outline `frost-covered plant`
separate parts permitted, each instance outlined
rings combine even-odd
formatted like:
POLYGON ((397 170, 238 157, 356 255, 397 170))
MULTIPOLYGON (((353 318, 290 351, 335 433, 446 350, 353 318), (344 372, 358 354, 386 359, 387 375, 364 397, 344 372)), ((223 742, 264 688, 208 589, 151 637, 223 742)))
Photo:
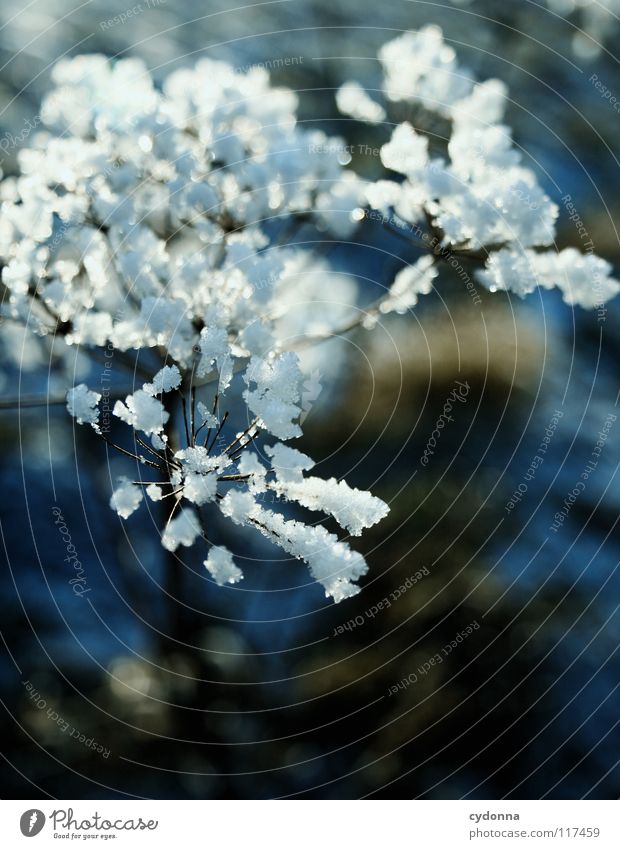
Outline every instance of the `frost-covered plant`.
MULTIPOLYGON (((111 507, 125 520, 147 500, 171 504, 161 535, 162 546, 172 552, 207 539, 208 510, 216 510, 234 524, 254 529, 294 558, 303 559, 328 596, 337 601, 358 591, 356 581, 367 569, 364 558, 327 530, 263 507, 263 495, 330 516, 353 537, 385 517, 388 507, 379 499, 340 480, 306 475, 314 461, 285 442, 302 436, 304 374, 298 350, 364 323, 370 327, 382 313, 408 311, 433 285, 439 262, 456 255, 481 263, 477 279, 491 290, 511 289, 524 296, 538 285, 560 287, 567 302, 593 307, 619 291, 606 262, 592 255, 540 250, 552 244, 557 209, 522 162, 501 119, 507 92, 496 79, 479 85, 458 63, 437 27, 403 35, 385 45, 379 55, 385 72, 385 104, 377 104, 355 83, 346 83, 337 95, 340 109, 359 120, 381 124, 395 102, 415 103, 447 122, 451 130, 445 156, 431 155, 428 136, 403 122, 382 149, 382 164, 401 178, 368 183, 340 165, 342 141, 296 126, 296 96, 286 88, 273 88, 261 68, 240 74, 225 64, 203 59, 194 69, 174 72, 159 90, 140 61, 87 56, 61 62, 54 70, 55 87, 42 105, 42 129, 20 155, 21 175, 3 182, 0 246, 5 317, 26 325, 42 339, 63 338, 68 348, 94 356, 111 349, 126 369, 143 380, 141 388, 121 393, 111 411, 102 395, 80 382, 65 398, 71 415, 136 464, 136 474, 121 478, 111 497, 111 507), (400 272, 387 292, 366 310, 352 310, 358 295, 350 278, 333 273, 325 257, 289 244, 303 226, 334 239, 349 239, 360 220, 373 214, 418 243, 425 254, 400 272), (111 438, 112 422, 129 426, 132 440, 111 438), (320 297, 313 300, 303 288, 308 280, 321 282, 320 297), (292 315, 288 308, 302 292, 310 305, 292 315), (232 426, 230 410, 244 421, 232 426)), ((203 563, 217 584, 236 583, 243 575, 226 546, 211 546, 203 563)))
POLYGON ((376 103, 354 82, 345 83, 336 95, 340 110, 358 120, 378 124, 385 120, 391 104, 411 104, 445 119, 448 135, 443 155, 433 156, 430 151, 430 135, 406 122, 399 123, 380 152, 384 167, 402 178, 375 181, 365 189, 368 203, 384 222, 395 225, 400 234, 415 239, 434 259, 425 256, 414 266, 407 267, 396 277, 389 296, 381 305, 382 310, 404 311, 416 303, 418 295, 431 290, 438 260, 460 257, 485 264, 475 272, 478 281, 491 291, 510 290, 523 297, 538 287, 561 289, 565 302, 589 308, 600 306, 620 291, 620 284, 611 277, 611 265, 591 252, 582 255, 572 248, 561 251, 553 249, 558 208, 540 187, 534 173, 523 165, 521 153, 513 143, 510 129, 502 123, 507 97, 506 87, 496 78, 478 84, 470 72, 459 64, 454 50, 445 43, 440 28, 431 25, 416 32, 408 32, 385 44, 378 54, 384 73, 383 91, 385 104, 376 103))
MULTIPOLYGON (((21 176, 4 182, 0 251, 4 261, 3 282, 9 293, 7 316, 25 322, 40 335, 63 335, 68 345, 88 350, 104 346, 138 356, 129 362, 142 374, 157 372, 143 386, 115 403, 112 414, 133 429, 135 451, 110 439, 110 421, 101 422, 100 394, 81 384, 68 392, 67 407, 79 424, 89 423, 104 440, 160 477, 155 481, 121 479, 110 504, 125 519, 142 503, 144 488, 149 499, 173 501, 161 541, 167 550, 190 545, 202 534, 197 509, 213 504, 234 523, 253 527, 294 557, 303 558, 328 595, 338 601, 358 590, 353 582, 366 571, 365 559, 324 529, 285 518, 260 506, 256 498, 269 489, 281 498, 330 515, 354 536, 387 514, 385 503, 340 481, 302 476, 314 464, 303 454, 278 442, 265 448, 272 460, 270 468, 246 450, 261 431, 284 441, 301 435, 303 377, 296 352, 282 350, 280 339, 309 328, 324 337, 340 310, 306 310, 306 328, 292 326, 284 308, 300 280, 317 273, 330 281, 326 261, 287 247, 291 226, 308 219, 341 239, 352 232, 361 195, 359 178, 343 171, 334 155, 313 153, 330 147, 324 133, 296 128, 294 93, 271 87, 264 70, 238 74, 225 64, 203 60, 194 70, 176 72, 158 92, 143 64, 130 59, 114 64, 97 55, 59 63, 54 72, 55 87, 42 106, 44 129, 21 156, 21 176), (228 415, 218 412, 236 372, 243 372, 243 398, 252 422, 225 445, 220 444, 228 415), (183 399, 185 447, 171 433, 177 396, 183 399), (214 382, 216 390, 208 409, 200 398, 214 382)), ((218 583, 239 581, 241 573, 221 546, 207 557, 204 564, 218 583)))
POLYGON ((109 342, 120 351, 160 346, 181 365, 188 365, 205 323, 235 337, 235 350, 247 354, 270 347, 269 330, 262 319, 271 320, 287 276, 296 274, 300 254, 266 235, 265 226, 274 221, 282 225, 309 216, 338 236, 347 236, 356 225, 350 213, 359 206, 360 182, 352 173, 343 171, 334 155, 309 152, 328 148, 323 132, 298 130, 295 117, 296 98, 291 90, 272 88, 262 68, 240 75, 223 63, 202 60, 195 69, 173 73, 159 92, 143 64, 135 59, 112 63, 101 56, 84 56, 57 64, 52 76, 57 86, 42 104, 43 131, 32 135, 32 146, 20 153, 21 176, 3 181, 0 257, 5 265, 2 280, 10 293, 10 317, 26 319, 39 333, 61 332, 69 343, 99 346, 109 342))
MULTIPOLYGON (((125 520, 143 503, 143 489, 150 500, 158 502, 168 497, 174 502, 162 535, 162 545, 170 551, 193 544, 203 534, 197 510, 211 503, 235 524, 254 528, 291 555, 306 561, 314 578, 324 587, 326 595, 338 601, 359 591, 354 581, 368 570, 364 558, 319 525, 308 525, 288 519, 260 505, 260 497, 268 491, 287 501, 331 515, 350 535, 359 536, 364 528, 372 526, 386 515, 389 508, 379 499, 333 478, 327 480, 302 474, 315 466, 310 457, 278 441, 264 449, 271 462, 265 466, 257 452, 248 450, 263 429, 286 438, 299 434, 299 426, 292 421, 302 412, 297 404, 301 377, 294 354, 289 353, 274 361, 252 360, 246 372, 246 381, 255 387, 244 392, 249 408, 261 413, 230 441, 219 439, 229 414, 218 415, 222 394, 222 381, 210 409, 196 399, 195 388, 191 387, 189 404, 184 403, 186 447, 174 450, 164 429, 169 419, 163 396, 178 391, 183 380, 177 366, 165 366, 152 381, 114 406, 113 415, 151 439, 151 445, 135 434, 137 463, 146 470, 154 469, 160 478, 153 480, 121 478, 109 504, 125 520)), ((68 392, 68 411, 82 424, 87 423, 114 448, 132 454, 110 440, 100 423, 99 395, 81 384, 68 392)), ((218 584, 238 582, 243 576, 226 547, 214 547, 203 563, 218 584)), ((222 359, 227 358, 225 339, 222 345, 222 359)), ((213 349, 208 356, 218 355, 213 349)))

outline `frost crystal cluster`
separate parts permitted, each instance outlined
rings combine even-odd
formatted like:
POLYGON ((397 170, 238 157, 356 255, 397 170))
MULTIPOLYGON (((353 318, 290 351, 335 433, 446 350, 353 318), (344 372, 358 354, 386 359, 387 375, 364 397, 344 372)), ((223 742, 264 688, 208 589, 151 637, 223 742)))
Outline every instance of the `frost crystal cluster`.
POLYGON ((368 570, 364 557, 321 524, 300 521, 301 508, 327 518, 353 537, 380 521, 389 512, 385 502, 338 479, 312 475, 313 459, 287 443, 300 437, 309 402, 321 391, 315 371, 310 379, 299 352, 314 343, 352 330, 366 314, 368 327, 383 313, 408 311, 434 284, 441 261, 454 255, 478 263, 477 280, 489 289, 529 294, 538 286, 561 288, 566 302, 593 308, 620 290, 604 260, 572 250, 552 251, 558 209, 525 166, 502 120, 507 92, 498 80, 476 83, 434 26, 398 37, 381 48, 385 102, 377 103, 355 82, 345 83, 336 95, 339 109, 356 120, 382 126, 398 103, 417 108, 451 128, 443 151, 421 127, 398 122, 380 153, 388 178, 369 183, 341 165, 342 140, 297 126, 295 93, 272 86, 263 68, 240 73, 223 63, 203 59, 192 69, 175 71, 158 88, 140 60, 84 56, 60 62, 53 71, 54 87, 41 106, 41 126, 19 155, 20 174, 1 183, 0 233, 4 317, 26 326, 42 340, 62 339, 67 348, 97 358, 112 350, 116 363, 142 385, 109 398, 72 377, 65 405, 78 424, 90 425, 102 440, 133 462, 134 474, 119 478, 109 504, 125 520, 142 506, 164 511, 160 542, 170 552, 206 542, 204 567, 216 584, 235 584, 244 577, 227 547, 209 543, 209 515, 257 532, 292 557, 303 560, 328 597, 338 601, 358 591, 357 580, 368 570), (356 310, 357 288, 352 278, 332 268, 317 246, 350 240, 360 220, 375 215, 420 246, 421 258, 400 271, 386 293, 368 310, 356 310), (313 248, 294 247, 296 233, 311 227, 313 248), (281 513, 263 506, 265 494, 287 505, 281 513))
POLYGON ((30 148, 20 153, 21 176, 3 181, 0 232, 0 258, 5 266, 2 279, 10 294, 10 316, 26 320, 42 334, 59 328, 69 343, 100 346, 108 342, 121 351, 161 346, 181 366, 190 366, 196 345, 215 346, 222 334, 234 340, 234 353, 262 355, 273 348, 269 324, 280 294, 303 260, 266 229, 306 216, 341 238, 352 233, 361 195, 361 181, 342 170, 323 132, 298 130, 295 117, 296 97, 290 90, 270 87, 266 72, 258 67, 243 75, 224 64, 203 59, 193 70, 176 71, 158 91, 144 65, 135 59, 112 62, 96 54, 60 62, 52 72, 56 86, 42 104, 42 131, 32 135, 30 148))
MULTIPOLYGON (((278 498, 332 516, 340 526, 354 536, 383 519, 389 510, 386 504, 369 493, 349 487, 347 482, 304 475, 315 463, 299 451, 278 441, 265 448, 266 465, 256 451, 247 450, 263 429, 273 434, 297 435, 297 425, 292 430, 288 419, 300 409, 293 404, 299 393, 300 372, 290 354, 279 360, 277 374, 269 371, 260 378, 260 385, 270 400, 266 403, 267 415, 258 416, 229 442, 220 438, 228 415, 218 416, 220 396, 217 392, 211 411, 196 400, 193 388, 185 422, 187 447, 174 450, 165 431, 169 415, 162 401, 164 394, 178 392, 183 378, 175 366, 165 367, 155 375, 153 381, 115 404, 113 415, 130 425, 135 431, 151 438, 150 444, 135 433, 135 460, 146 469, 155 469, 158 481, 120 479, 110 501, 111 507, 125 520, 143 503, 143 490, 154 503, 169 497, 173 504, 162 535, 162 545, 172 553, 180 546, 191 546, 204 535, 198 509, 212 504, 234 523, 255 529, 292 556, 306 561, 314 578, 324 587, 326 595, 338 601, 359 591, 355 581, 368 570, 364 558, 320 525, 306 525, 261 507, 260 498, 266 492, 275 493, 278 498)), ((67 408, 79 423, 89 423, 99 435, 116 447, 101 430, 98 404, 101 396, 81 384, 68 393, 67 408)), ((204 565, 218 584, 235 583, 244 577, 226 547, 212 547, 204 565)))
MULTIPOLYGON (((538 287, 561 289, 565 302, 589 308, 602 305, 620 291, 620 284, 612 277, 610 264, 591 253, 582 255, 570 248, 560 252, 553 248, 558 208, 540 187, 533 172, 523 165, 521 152, 513 144, 510 128, 502 123, 507 97, 506 87, 496 78, 478 84, 470 72, 459 64, 454 50, 444 42, 440 28, 431 25, 416 32, 407 32, 384 45, 378 54, 384 73, 385 107, 373 103, 362 89, 346 82, 336 97, 341 110, 354 118, 373 123, 380 122, 391 104, 411 104, 446 119, 449 128, 445 148, 439 156, 431 153, 431 136, 406 121, 396 126, 380 153, 384 167, 400 178, 377 181, 366 188, 367 203, 386 221, 395 224, 402 234, 415 239, 438 260, 458 257, 484 263, 475 276, 489 291, 508 290, 524 297, 538 287)), ((429 292, 437 269, 424 258, 398 275, 381 309, 403 312, 416 303, 418 295, 429 292)))

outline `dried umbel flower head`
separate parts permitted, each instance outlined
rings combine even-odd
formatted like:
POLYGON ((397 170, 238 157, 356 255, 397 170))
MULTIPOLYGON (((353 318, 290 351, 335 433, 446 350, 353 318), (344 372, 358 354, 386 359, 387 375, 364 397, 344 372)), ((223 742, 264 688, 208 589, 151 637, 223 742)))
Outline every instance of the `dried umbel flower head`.
MULTIPOLYGON (((291 520, 261 505, 259 496, 269 491, 285 502, 293 502, 305 508, 330 515, 353 536, 378 522, 389 512, 386 504, 375 496, 348 486, 346 482, 303 475, 315 465, 309 457, 279 441, 264 449, 272 464, 266 466, 256 452, 249 450, 263 429, 274 434, 291 429, 290 412, 302 412, 294 402, 300 398, 299 371, 292 357, 284 355, 256 380, 266 397, 260 397, 261 413, 230 440, 222 437, 229 413, 218 414, 223 395, 216 391, 210 411, 197 397, 196 387, 190 385, 188 402, 181 394, 186 448, 173 448, 164 429, 171 414, 166 410, 167 397, 180 393, 182 378, 177 366, 164 367, 152 380, 114 407, 114 415, 132 427, 135 451, 127 450, 111 440, 100 426, 98 404, 101 396, 80 385, 68 393, 68 409, 79 423, 88 423, 108 444, 136 460, 138 472, 149 470, 147 480, 140 473, 135 481, 122 476, 109 504, 125 520, 143 503, 143 492, 156 503, 170 498, 171 508, 161 537, 163 547, 173 552, 180 546, 191 546, 200 538, 206 539, 197 509, 212 505, 236 524, 254 528, 290 555, 306 561, 314 578, 324 587, 326 595, 338 601, 359 591, 355 581, 368 570, 364 558, 322 527, 291 520), (140 433, 152 440, 147 443, 140 433)), ((226 547, 212 547, 204 564, 217 583, 235 583, 244 577, 226 547)), ((250 382, 255 364, 249 363, 250 382)), ((253 403, 250 392, 246 392, 250 408, 253 403)))
MULTIPOLYGON (((208 60, 170 75, 159 90, 141 61, 85 56, 61 62, 54 70, 55 87, 43 103, 41 132, 33 133, 20 157, 21 175, 3 184, 0 248, 7 317, 90 352, 105 346, 146 382, 116 402, 112 415, 132 429, 134 451, 112 442, 98 412, 103 395, 80 383, 66 395, 68 412, 138 464, 140 474, 120 480, 110 504, 125 519, 147 499, 171 502, 161 541, 170 552, 204 537, 202 508, 216 509, 235 524, 254 528, 292 556, 305 560, 329 597, 339 600, 357 591, 356 581, 367 569, 364 558, 320 525, 305 524, 263 507, 258 500, 263 492, 332 517, 354 536, 384 518, 389 508, 379 499, 337 480, 306 475, 314 461, 283 442, 302 435, 304 377, 294 341, 300 349, 363 324, 369 328, 389 312, 405 313, 434 288, 440 263, 474 263, 475 281, 492 291, 509 290, 525 296, 537 286, 560 288, 567 303, 591 307, 604 303, 620 290, 608 263, 592 254, 552 250, 558 209, 523 162, 503 121, 507 89, 496 79, 478 84, 434 26, 390 40, 378 54, 385 75, 383 103, 377 103, 355 82, 344 84, 337 96, 339 108, 357 120, 382 126, 395 102, 418 104, 450 127, 443 155, 435 155, 427 133, 409 123, 397 123, 380 151, 388 179, 366 183, 339 164, 340 141, 296 126, 296 94, 273 86, 262 68, 239 74, 226 64, 208 60), (353 309, 358 294, 351 280, 332 273, 325 258, 287 244, 300 227, 322 228, 333 239, 347 239, 363 217, 374 217, 419 248, 420 256, 402 269, 378 299, 362 310, 353 309), (319 280, 324 292, 290 320, 286 307, 295 300, 302 279, 319 280), (228 416, 219 412, 234 392, 247 424, 227 439, 228 416), (255 450, 258 434, 276 439, 260 454, 255 450), (158 472, 155 480, 142 478, 144 468, 158 472)), ((221 546, 209 552, 204 564, 217 583, 234 583, 243 577, 229 552, 221 546)))

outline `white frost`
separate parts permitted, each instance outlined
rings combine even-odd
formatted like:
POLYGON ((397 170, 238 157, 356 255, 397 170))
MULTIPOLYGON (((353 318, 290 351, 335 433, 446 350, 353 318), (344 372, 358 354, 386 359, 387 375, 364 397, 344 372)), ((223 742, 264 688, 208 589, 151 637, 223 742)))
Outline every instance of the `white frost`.
POLYGON ((199 522, 195 512, 190 508, 182 508, 180 513, 168 523, 162 536, 162 544, 168 551, 175 551, 179 545, 188 547, 192 545, 200 534, 201 530, 199 522))
POLYGON ((210 550, 207 560, 204 561, 204 565, 218 585, 233 584, 238 582, 243 579, 243 572, 234 563, 233 557, 230 551, 224 547, 213 546, 210 550))
POLYGON ((98 431, 99 413, 98 404, 101 399, 101 394, 89 390, 85 384, 80 384, 67 392, 67 411, 77 420, 78 424, 89 423, 98 431))
POLYGON ((140 487, 134 484, 128 478, 122 477, 119 480, 119 484, 112 494, 110 501, 110 505, 123 519, 127 519, 140 505, 143 499, 143 495, 140 487))
POLYGON ((362 87, 354 81, 349 81, 342 85, 336 94, 336 101, 339 111, 356 119, 372 124, 378 124, 385 120, 386 116, 385 110, 377 103, 370 98, 362 87))
POLYGON ((141 389, 126 397, 125 402, 117 401, 113 409, 113 414, 135 429, 148 434, 161 432, 170 415, 164 408, 161 402, 143 389, 141 389))
POLYGON ((161 370, 157 372, 153 379, 152 383, 144 383, 143 390, 148 394, 154 396, 171 391, 172 389, 176 389, 180 386, 182 378, 177 366, 164 366, 161 370))

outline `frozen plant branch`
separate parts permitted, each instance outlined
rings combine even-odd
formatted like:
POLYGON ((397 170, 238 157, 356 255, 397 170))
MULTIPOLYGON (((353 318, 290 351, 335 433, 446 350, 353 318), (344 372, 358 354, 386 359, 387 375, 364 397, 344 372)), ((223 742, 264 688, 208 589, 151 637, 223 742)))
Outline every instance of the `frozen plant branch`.
MULTIPOLYGON (((302 436, 302 358, 311 346, 360 326, 372 327, 382 314, 408 312, 434 285, 440 263, 459 257, 480 265, 475 276, 488 289, 530 294, 536 286, 559 287, 567 303, 591 307, 603 304, 620 290, 608 263, 592 254, 553 250, 558 209, 523 164, 503 120, 506 91, 498 80, 476 83, 434 26, 389 41, 378 54, 384 71, 383 103, 375 103, 356 82, 345 84, 337 97, 339 108, 356 119, 381 126, 395 103, 422 108, 451 129, 443 156, 431 154, 428 136, 408 122, 398 124, 380 151, 387 178, 367 183, 338 161, 342 140, 297 126, 297 96, 287 88, 273 88, 263 68, 240 74, 224 63, 203 59, 193 68, 175 71, 157 88, 144 64, 134 58, 115 61, 94 54, 61 61, 52 72, 54 85, 41 107, 41 126, 19 155, 20 174, 1 183, 0 258, 4 317, 23 323, 37 337, 105 362, 112 356, 143 383, 115 400, 112 417, 130 428, 132 443, 113 440, 101 415, 101 395, 83 383, 73 387, 76 359, 57 357, 67 381, 67 408, 78 424, 88 425, 135 466, 134 473, 119 480, 110 505, 125 520, 147 499, 166 503, 162 545, 171 552, 204 538, 198 511, 216 510, 236 525, 255 530, 294 558, 303 559, 328 596, 337 601, 355 593, 367 566, 362 556, 321 526, 293 520, 258 503, 264 492, 335 520, 345 532, 356 537, 383 518, 389 509, 381 500, 342 481, 307 475, 314 461, 286 443, 302 436), (422 256, 399 271, 389 289, 364 310, 358 305, 356 281, 331 267, 312 239, 296 244, 302 227, 325 233, 324 245, 350 239, 362 219, 374 219, 414 241, 422 256), (270 460, 265 466, 257 449, 258 441, 270 460)), ((203 564, 216 583, 237 583, 243 576, 226 547, 211 547, 203 564)))
MULTIPOLYGON (((333 478, 327 480, 302 474, 315 464, 309 457, 279 441, 263 448, 272 461, 267 468, 256 452, 248 450, 263 429, 274 433, 289 432, 289 407, 299 395, 300 377, 293 355, 285 355, 286 369, 279 368, 275 384, 265 386, 265 374, 246 375, 247 384, 257 383, 254 393, 264 390, 270 397, 259 400, 264 412, 231 440, 219 440, 229 415, 217 418, 218 393, 210 410, 199 400, 196 408, 201 425, 196 429, 184 406, 186 447, 174 450, 164 430, 170 416, 162 397, 180 392, 181 375, 176 366, 166 367, 154 376, 154 381, 115 405, 113 414, 133 428, 135 440, 152 458, 126 450, 102 433, 98 407, 100 396, 81 385, 68 392, 67 407, 79 424, 89 424, 107 443, 141 465, 158 470, 161 480, 120 478, 110 500, 111 507, 125 520, 139 508, 145 495, 151 500, 175 499, 162 535, 162 545, 169 551, 191 546, 203 535, 197 509, 212 505, 236 524, 256 528, 293 557, 305 560, 328 596, 338 601, 359 591, 355 581, 368 570, 364 558, 319 525, 307 525, 263 509, 258 502, 259 495, 269 489, 286 501, 332 516, 344 530, 355 536, 384 518, 389 507, 379 499, 333 478), (197 440, 198 432, 206 425, 210 428, 202 445, 197 440), (138 430, 151 437, 150 446, 134 432, 138 430)), ((204 564, 218 584, 238 582, 243 576, 227 548, 212 548, 204 564)), ((252 393, 246 390, 249 406, 253 406, 252 393)))

